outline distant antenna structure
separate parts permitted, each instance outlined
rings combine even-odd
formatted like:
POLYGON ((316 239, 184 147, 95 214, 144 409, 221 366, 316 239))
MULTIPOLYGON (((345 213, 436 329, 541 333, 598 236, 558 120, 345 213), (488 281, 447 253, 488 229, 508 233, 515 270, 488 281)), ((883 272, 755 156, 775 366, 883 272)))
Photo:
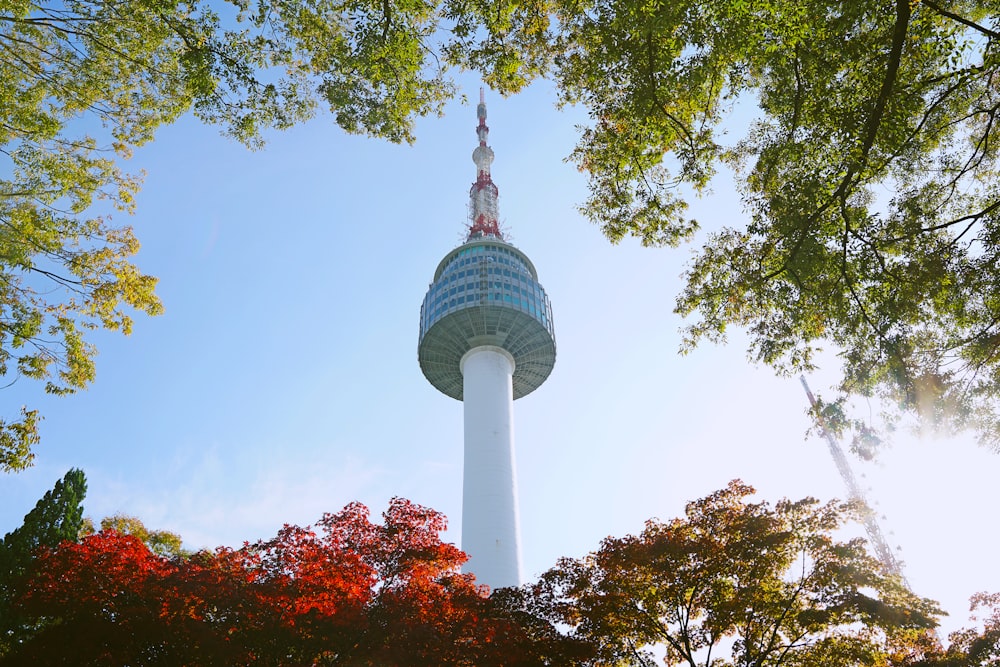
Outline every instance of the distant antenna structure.
POLYGON ((850 499, 859 502, 862 506, 862 520, 869 539, 886 574, 899 576, 905 585, 909 588, 900 563, 890 547, 879 525, 863 491, 859 485, 844 453, 838 442, 827 429, 818 408, 818 403, 811 391, 804 376, 800 376, 800 380, 812 407, 822 434, 828 444, 830 453, 847 488, 850 499))

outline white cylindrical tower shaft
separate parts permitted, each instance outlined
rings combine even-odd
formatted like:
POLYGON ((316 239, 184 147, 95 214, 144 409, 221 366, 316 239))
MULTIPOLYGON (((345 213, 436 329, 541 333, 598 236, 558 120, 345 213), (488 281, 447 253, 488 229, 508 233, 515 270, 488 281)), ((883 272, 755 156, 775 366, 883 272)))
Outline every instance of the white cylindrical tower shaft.
POLYGON ((464 398, 464 459, 462 549, 471 556, 464 569, 475 574, 477 582, 487 584, 491 589, 521 585, 517 495, 513 435, 513 401, 512 378, 515 368, 514 359, 505 349, 492 346, 481 346, 469 350, 461 360, 464 398))

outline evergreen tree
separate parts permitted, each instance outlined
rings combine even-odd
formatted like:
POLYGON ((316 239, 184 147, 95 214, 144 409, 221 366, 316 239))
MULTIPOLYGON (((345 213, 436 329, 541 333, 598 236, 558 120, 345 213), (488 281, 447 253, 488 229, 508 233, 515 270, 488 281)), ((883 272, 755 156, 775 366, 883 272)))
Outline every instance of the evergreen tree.
POLYGON ((82 502, 86 493, 86 480, 83 471, 74 468, 67 472, 63 479, 57 481, 52 490, 48 491, 25 517, 20 527, 6 534, 0 542, 0 655, 6 653, 12 643, 18 640, 22 623, 11 603, 11 593, 13 584, 26 570, 39 548, 56 546, 65 541, 76 541, 83 522, 83 511, 82 502))

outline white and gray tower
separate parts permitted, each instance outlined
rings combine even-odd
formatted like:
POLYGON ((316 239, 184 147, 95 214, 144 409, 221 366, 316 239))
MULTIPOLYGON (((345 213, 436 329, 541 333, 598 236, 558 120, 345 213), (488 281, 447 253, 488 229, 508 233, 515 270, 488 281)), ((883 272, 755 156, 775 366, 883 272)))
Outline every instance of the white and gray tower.
POLYGON ((479 144, 473 153, 478 175, 470 190, 470 217, 467 240, 441 260, 421 308, 418 359, 425 377, 441 392, 464 403, 464 465, 462 527, 462 548, 471 558, 464 568, 493 589, 521 584, 517 491, 513 434, 513 401, 532 392, 545 381, 553 369, 556 353, 551 305, 529 258, 503 238, 498 222, 498 191, 489 174, 494 155, 487 143, 486 107, 481 93, 477 111, 479 144))

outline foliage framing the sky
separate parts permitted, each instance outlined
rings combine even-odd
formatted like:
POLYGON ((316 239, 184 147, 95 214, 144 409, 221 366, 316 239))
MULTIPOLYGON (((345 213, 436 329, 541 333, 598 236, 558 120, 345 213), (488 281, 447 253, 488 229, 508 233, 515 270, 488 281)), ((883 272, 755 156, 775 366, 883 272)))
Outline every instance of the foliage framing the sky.
POLYGON ((973 595, 972 606, 984 623, 951 634, 946 648, 930 630, 941 612, 931 600, 918 598, 865 551, 863 540, 838 541, 836 537, 858 507, 807 500, 749 503, 753 489, 738 481, 686 506, 685 516, 667 522, 651 519, 640 535, 604 539, 599 550, 582 559, 564 558, 534 584, 489 592, 457 569, 466 557, 455 546, 439 541, 446 524, 442 514, 398 498, 391 501, 381 523, 372 523, 366 507, 354 502, 338 513, 323 515, 315 530, 286 524, 273 539, 194 553, 183 551, 177 535, 147 529, 138 518, 118 514, 102 521, 99 533, 82 518, 83 473, 72 469, 0 545, 0 607, 6 609, 0 643, 2 664, 184 664, 579 665, 787 666, 962 667, 997 664, 1000 630, 1000 595, 973 595), (666 660, 657 660, 647 648, 660 645, 666 660))
MULTIPOLYGON (((157 128, 190 110, 250 147, 260 147, 265 128, 286 128, 311 116, 317 104, 327 103, 340 127, 396 141, 411 141, 414 117, 437 112, 455 90, 426 44, 441 17, 441 8, 421 3, 348 2, 233 2, 229 3, 84 0, 50 4, 16 0, 0 3, 0 348, 0 380, 9 387, 20 378, 41 380, 49 393, 69 394, 95 379, 94 348, 85 337, 86 330, 101 328, 130 333, 132 311, 157 314, 163 309, 154 291, 156 278, 144 274, 131 262, 140 245, 129 227, 113 225, 109 211, 130 211, 140 179, 121 170, 132 149, 152 139, 157 128)), ((38 411, 24 406, 19 416, 0 415, 0 470, 19 470, 30 464, 38 437, 38 411)))
MULTIPOLYGON (((130 312, 159 313, 154 280, 131 263, 139 244, 129 228, 112 224, 108 210, 130 211, 139 179, 122 171, 121 160, 189 109, 250 147, 260 146, 264 129, 290 127, 324 103, 344 130, 410 142, 415 117, 436 112, 457 91, 446 75, 448 65, 475 69, 501 92, 515 92, 538 75, 555 79, 561 102, 584 105, 592 119, 571 157, 589 177, 591 195, 581 208, 614 241, 632 234, 651 246, 691 240, 698 224, 686 216, 686 196, 706 189, 720 164, 734 166, 749 216, 746 224, 725 224, 696 252, 675 309, 690 317, 684 350, 704 340, 723 340, 730 324, 750 331, 750 356, 786 374, 811 369, 819 346, 832 343, 843 359, 840 396, 824 405, 828 426, 843 425, 849 395, 880 396, 893 414, 910 414, 945 430, 972 425, 985 443, 1000 444, 1000 285, 997 271, 1000 200, 997 183, 997 2, 898 1, 891 3, 584 0, 398 2, 306 0, 219 3, 128 0, 52 3, 0 2, 0 151, 0 379, 40 379, 53 394, 76 392, 94 379, 94 349, 84 336, 87 329, 131 330, 130 312), (757 99, 759 118, 735 143, 723 144, 718 129, 737 100, 757 99)), ((28 408, 0 423, 0 470, 18 470, 29 464, 37 438, 38 411, 28 408)))
MULTIPOLYGON (((811 370, 820 345, 832 343, 843 361, 839 397, 825 406, 828 425, 842 425, 849 395, 880 396, 892 415, 909 414, 945 431, 971 425, 985 443, 1000 445, 1000 327, 999 274, 1000 194, 997 169, 998 69, 996 2, 898 2, 892 3, 693 1, 641 3, 622 0, 581 0, 557 3, 555 70, 563 101, 585 105, 593 117, 572 157, 589 176, 591 196, 582 209, 614 241, 633 234, 649 245, 674 245, 692 238, 698 223, 685 217, 686 195, 706 189, 721 163, 735 169, 749 219, 745 223, 725 221, 694 254, 675 310, 694 319, 685 330, 684 351, 704 340, 723 341, 730 324, 746 328, 750 336, 749 356, 787 374, 811 370), (719 128, 738 100, 758 102, 758 118, 735 142, 723 145, 719 128)), ((863 437, 871 425, 854 422, 863 437)))

